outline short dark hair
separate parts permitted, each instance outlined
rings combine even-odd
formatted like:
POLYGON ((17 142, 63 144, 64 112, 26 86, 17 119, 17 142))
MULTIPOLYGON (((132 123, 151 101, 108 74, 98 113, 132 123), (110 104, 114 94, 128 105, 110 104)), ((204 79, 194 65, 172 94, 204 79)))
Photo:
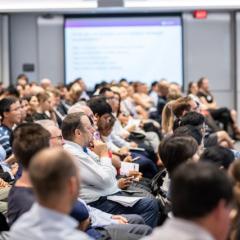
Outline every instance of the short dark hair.
POLYGON ((10 110, 11 105, 17 102, 18 100, 17 98, 13 97, 6 97, 0 100, 0 117, 1 115, 3 121, 4 117, 4 113, 6 112, 9 112, 10 110))
POLYGON ((159 152, 160 158, 170 175, 171 175, 174 169, 182 163, 183 163, 190 159, 196 153, 198 149, 198 145, 194 138, 193 138, 189 136, 178 137, 172 136, 168 138, 166 138, 160 143, 159 148, 159 152))
POLYGON ((99 92, 99 95, 105 95, 106 92, 112 92, 112 90, 108 87, 102 87, 99 92))
POLYGON ((203 217, 210 213, 218 204, 220 200, 224 199, 228 205, 232 199, 233 195, 231 182, 230 181, 225 173, 212 164, 208 163, 199 162, 197 163, 183 164, 178 168, 174 172, 172 176, 171 183, 170 194, 171 192, 172 209, 174 216, 190 220, 203 217))
POLYGON ((189 125, 187 125, 179 127, 174 130, 173 136, 177 137, 186 136, 190 136, 194 138, 198 144, 199 145, 201 145, 203 137, 203 135, 200 129, 198 128, 200 127, 197 127, 189 125))
POLYGON ((201 88, 203 84, 203 81, 208 78, 205 77, 201 77, 198 81, 197 84, 199 89, 200 88, 201 88))
POLYGON ((230 165, 234 160, 234 156, 233 152, 229 149, 225 148, 221 146, 214 146, 205 149, 200 158, 201 161, 211 162, 219 167, 223 167, 226 169, 228 169, 230 165))
POLYGON ((29 80, 27 76, 27 75, 22 73, 23 74, 19 74, 17 77, 17 82, 19 79, 23 79, 21 78, 25 79, 28 84, 29 80))
POLYGON ((151 83, 151 88, 152 88, 158 85, 158 81, 155 81, 151 83))
POLYGON ((43 149, 49 147, 49 145, 50 133, 40 125, 35 123, 24 123, 20 125, 16 127, 16 128, 13 132, 13 145, 12 143, 13 152, 16 158, 22 165, 25 169, 28 169, 30 162, 31 158, 38 152, 43 149))
POLYGON ((78 129, 79 129, 84 132, 85 130, 83 124, 81 120, 82 116, 86 116, 85 114, 81 112, 76 112, 78 113, 73 113, 69 114, 64 118, 61 126, 62 134, 63 138, 67 140, 72 141, 74 140, 75 130, 78 129))
POLYGON ((66 184, 68 179, 73 176, 77 176, 77 170, 75 165, 71 157, 67 152, 60 148, 54 148, 52 149, 48 149, 41 152, 34 156, 30 164, 29 171, 30 178, 33 185, 35 191, 39 199, 44 200, 50 199, 52 195, 61 194, 65 189, 66 184))
POLYGON ((196 126, 202 125, 205 121, 205 119, 203 115, 197 112, 196 112, 190 111, 192 112, 189 112, 182 117, 181 118, 179 124, 181 126, 189 125, 196 126))
POLYGON ((94 114, 94 115, 96 114, 100 117, 105 114, 107 113, 111 114, 112 113, 112 109, 110 105, 107 103, 105 98, 103 97, 93 97, 95 98, 91 98, 87 103, 87 104, 90 108, 94 114))

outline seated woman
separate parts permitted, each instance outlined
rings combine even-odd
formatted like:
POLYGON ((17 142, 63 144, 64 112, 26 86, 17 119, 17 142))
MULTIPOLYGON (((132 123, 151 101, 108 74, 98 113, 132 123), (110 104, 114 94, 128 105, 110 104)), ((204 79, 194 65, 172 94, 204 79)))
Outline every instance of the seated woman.
MULTIPOLYGON (((182 97, 174 101, 168 102, 164 108, 162 116, 162 127, 163 133, 167 135, 172 133, 173 127, 174 129, 174 124, 178 124, 185 115, 190 112, 199 112, 199 108, 197 104, 192 98, 188 97, 182 97)), ((209 132, 208 137, 209 136, 214 134, 216 139, 216 143, 221 144, 221 145, 226 147, 233 148, 233 141, 225 131, 218 131, 215 133, 209 132)), ((209 127, 208 130, 209 131, 209 127)))
POLYGON ((229 110, 228 108, 224 107, 219 108, 213 96, 209 90, 209 82, 207 78, 203 76, 198 82, 198 86, 199 90, 197 94, 201 101, 206 107, 214 119, 220 121, 223 125, 224 130, 228 132, 230 126, 232 129, 233 133, 233 137, 237 139, 240 138, 240 130, 238 126, 237 125, 237 114, 235 110, 229 110))
POLYGON ((47 119, 52 120, 55 122, 56 122, 56 116, 52 108, 49 94, 45 92, 37 94, 38 103, 39 103, 37 107, 36 106, 36 110, 32 115, 33 122, 34 121, 47 119))
MULTIPOLYGON (((120 148, 116 146, 113 142, 111 138, 111 134, 114 124, 116 120, 114 116, 109 114, 108 115, 104 114, 104 115, 100 117, 97 123, 101 139, 108 145, 110 151, 111 151, 110 155, 112 156, 114 166, 119 168, 121 166, 121 162, 120 160, 122 157, 123 161, 132 162, 134 158, 137 159, 133 162, 139 164, 139 168, 140 172, 142 172, 144 177, 152 179, 158 171, 157 167, 152 160, 149 159, 145 156, 140 153, 132 152, 131 154, 128 149, 129 148, 120 148)), ((137 177, 141 177, 139 173, 137 177)))

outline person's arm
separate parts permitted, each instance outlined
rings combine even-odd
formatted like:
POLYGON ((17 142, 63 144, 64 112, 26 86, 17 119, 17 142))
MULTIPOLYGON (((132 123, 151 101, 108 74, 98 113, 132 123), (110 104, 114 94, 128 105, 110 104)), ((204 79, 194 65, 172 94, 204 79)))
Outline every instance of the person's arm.
MULTIPOLYGON (((116 172, 116 171, 112 164, 111 160, 108 156, 107 152, 103 154, 99 157, 95 154, 89 150, 88 155, 84 155, 74 154, 76 161, 76 162, 79 166, 79 168, 81 171, 81 176, 83 180, 84 178, 84 183, 95 188, 104 190, 107 188, 117 184, 116 177, 115 178, 116 172)), ((95 142, 95 147, 94 145, 95 151, 97 147, 95 142)))
POLYGON ((16 162, 17 161, 14 155, 12 154, 11 156, 7 158, 4 162, 10 165, 16 162))
POLYGON ((214 99, 212 103, 208 103, 206 99, 204 98, 206 97, 200 97, 200 99, 203 105, 204 105, 208 108, 206 109, 216 109, 217 107, 217 105, 215 101, 214 102, 214 99))

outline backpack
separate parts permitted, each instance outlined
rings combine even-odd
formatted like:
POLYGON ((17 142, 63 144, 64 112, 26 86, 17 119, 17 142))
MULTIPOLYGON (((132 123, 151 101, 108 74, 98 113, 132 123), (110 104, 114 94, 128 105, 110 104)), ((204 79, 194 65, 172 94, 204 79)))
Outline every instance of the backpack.
POLYGON ((162 187, 164 180, 165 176, 166 178, 167 173, 166 169, 164 169, 160 171, 153 177, 151 184, 151 190, 153 195, 155 196, 159 203, 159 208, 161 215, 159 222, 159 224, 162 224, 165 220, 167 218, 168 214, 171 210, 171 203, 169 199, 167 197, 167 192, 165 192, 162 188, 162 187))

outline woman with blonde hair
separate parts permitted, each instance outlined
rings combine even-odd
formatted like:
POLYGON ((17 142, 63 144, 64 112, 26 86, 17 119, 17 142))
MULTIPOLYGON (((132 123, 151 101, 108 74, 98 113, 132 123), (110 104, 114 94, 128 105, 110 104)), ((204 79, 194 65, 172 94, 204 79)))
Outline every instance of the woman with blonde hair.
POLYGON ((177 118, 177 119, 181 117, 185 114, 190 111, 196 111, 197 109, 197 104, 189 97, 181 97, 176 100, 169 101, 165 106, 163 109, 162 116, 162 128, 163 134, 171 134, 173 129, 175 119, 177 118))

